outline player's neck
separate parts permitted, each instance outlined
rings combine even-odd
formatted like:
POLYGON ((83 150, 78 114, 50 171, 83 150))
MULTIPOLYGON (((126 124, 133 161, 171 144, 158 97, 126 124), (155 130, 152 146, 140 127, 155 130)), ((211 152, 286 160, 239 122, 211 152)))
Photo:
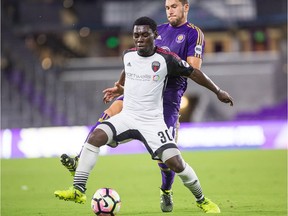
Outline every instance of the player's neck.
POLYGON ((180 26, 185 24, 186 22, 187 24, 187 18, 186 18, 181 22, 180 26))
POLYGON ((182 26, 187 23, 187 20, 185 20, 183 21, 177 25, 176 26, 172 26, 170 23, 171 26, 177 28, 182 26))
POLYGON ((154 44, 153 48, 151 47, 152 48, 146 51, 142 51, 142 52, 137 51, 138 55, 144 57, 148 57, 154 55, 154 54, 156 51, 157 48, 154 44))

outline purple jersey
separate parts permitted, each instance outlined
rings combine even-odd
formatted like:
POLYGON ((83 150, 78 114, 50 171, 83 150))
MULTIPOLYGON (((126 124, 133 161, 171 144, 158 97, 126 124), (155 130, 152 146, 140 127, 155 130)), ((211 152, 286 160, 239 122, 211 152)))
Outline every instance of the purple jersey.
MULTIPOLYGON (((173 27, 168 23, 163 24, 158 26, 157 29, 159 35, 155 41, 156 46, 160 47, 164 49, 175 53, 182 59, 186 61, 188 56, 192 56, 197 57, 202 59, 205 45, 203 32, 199 28, 192 24, 187 22, 179 27, 173 27)), ((169 77, 164 94, 163 98, 164 110, 164 116, 165 122, 168 128, 173 128, 173 137, 175 134, 175 128, 177 123, 179 112, 181 99, 187 87, 187 78, 174 76, 176 77, 169 77)), ((123 95, 116 99, 119 100, 123 100, 123 95)))
MULTIPOLYGON (((203 32, 199 28, 194 25, 187 22, 183 25, 179 27, 173 27, 168 23, 163 24, 158 26, 157 28, 159 35, 155 41, 156 45, 167 50, 175 53, 182 59, 186 61, 188 56, 192 56, 197 57, 202 59, 205 45, 203 32)), ((164 94, 164 117, 168 128, 172 127, 174 128, 177 122, 181 99, 187 87, 187 78, 181 77, 169 77, 166 88, 164 94)))

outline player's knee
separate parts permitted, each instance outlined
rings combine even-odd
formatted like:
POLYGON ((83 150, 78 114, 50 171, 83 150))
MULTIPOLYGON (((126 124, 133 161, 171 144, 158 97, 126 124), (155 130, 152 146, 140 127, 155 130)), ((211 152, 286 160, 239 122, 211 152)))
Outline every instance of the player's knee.
POLYGON ((121 100, 117 100, 113 102, 110 107, 105 110, 104 112, 111 117, 119 113, 122 109, 123 105, 123 101, 121 100))
POLYGON ((113 115, 113 109, 112 111, 109 107, 108 109, 104 110, 104 113, 108 115, 110 117, 114 116, 113 115))
POLYGON ((107 135, 103 130, 99 129, 96 128, 93 132, 92 131, 87 141, 88 143, 97 147, 100 147, 106 144, 108 140, 108 136, 107 135))
MULTIPOLYGON (((94 129, 93 134, 95 137, 95 142, 99 141, 100 138, 100 140, 101 146, 106 144, 110 144, 114 142, 113 139, 114 135, 112 129, 106 124, 99 124, 95 130, 94 129)), ((90 137, 93 138, 93 137, 94 136, 90 137)))
POLYGON ((182 172, 185 168, 185 163, 180 155, 177 155, 165 161, 165 164, 172 170, 176 173, 178 173, 182 172))

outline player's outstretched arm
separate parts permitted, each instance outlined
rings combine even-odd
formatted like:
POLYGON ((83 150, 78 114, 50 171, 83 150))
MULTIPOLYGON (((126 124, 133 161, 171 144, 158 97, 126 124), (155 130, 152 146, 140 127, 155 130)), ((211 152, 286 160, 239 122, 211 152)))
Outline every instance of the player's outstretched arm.
POLYGON ((203 86, 215 93, 220 101, 224 103, 229 103, 231 107, 232 105, 233 107, 233 98, 227 92, 223 90, 219 87, 205 74, 201 71, 195 68, 192 74, 191 73, 190 78, 198 84, 203 86))

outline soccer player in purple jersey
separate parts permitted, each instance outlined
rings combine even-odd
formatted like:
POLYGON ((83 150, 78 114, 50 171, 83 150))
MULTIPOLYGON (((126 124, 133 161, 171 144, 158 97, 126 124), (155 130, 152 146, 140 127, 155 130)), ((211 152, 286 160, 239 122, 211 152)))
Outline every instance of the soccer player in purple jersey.
MULTIPOLYGON (((205 45, 204 36, 201 30, 194 25, 187 22, 187 19, 189 8, 188 0, 166 0, 165 5, 167 17, 169 22, 158 26, 157 30, 159 34, 155 41, 156 46, 161 47, 169 51, 173 51, 182 59, 186 60, 193 68, 200 69, 205 45)), ((178 121, 181 98, 183 95, 187 87, 187 78, 183 77, 169 77, 166 88, 164 92, 164 119, 167 126, 171 131, 173 136, 175 136, 178 121)), ((175 173, 171 170, 160 160, 158 164, 161 170, 162 182, 160 189, 160 207, 163 212, 170 212, 173 210, 172 189, 175 173)), ((224 92, 208 78, 205 74, 200 71, 196 71, 194 81, 215 93, 218 98, 223 98, 222 102, 233 104, 228 93, 224 92)), ((108 109, 104 111, 96 124, 91 130, 89 134, 103 121, 120 112, 122 109, 123 96, 120 96, 114 101, 108 109)), ((61 156, 61 163, 74 175, 76 168, 78 159, 80 154, 74 158, 72 158, 65 154, 61 156)), ((122 83, 121 79, 119 82, 122 83)))
MULTIPOLYGON (((164 120, 163 109, 163 91, 165 88, 168 77, 184 76, 193 80, 198 70, 192 67, 173 52, 169 52, 156 46, 154 40, 158 35, 155 21, 147 17, 141 17, 136 20, 133 25, 133 37, 135 48, 125 50, 123 54, 124 73, 120 76, 124 78, 125 88, 120 88, 118 83, 114 88, 105 91, 111 95, 115 92, 124 94, 123 107, 121 112, 98 125, 91 133, 84 145, 74 177, 73 186, 67 190, 58 190, 54 192, 55 196, 62 200, 73 201, 77 203, 85 203, 87 199, 85 194, 87 181, 91 172, 99 157, 100 147, 106 145, 110 145, 116 147, 119 142, 126 140, 130 138, 137 139, 143 143, 153 159, 161 160, 168 167, 176 173, 182 181, 183 185, 191 192, 197 201, 196 205, 206 213, 220 213, 220 208, 203 194, 199 179, 193 169, 183 158, 170 131, 167 126, 164 120)), ((232 98, 226 99, 227 93, 223 96, 217 95, 219 100, 225 102, 232 102, 232 98)), ((216 93, 219 91, 216 85, 211 85, 210 90, 216 93)), ((108 99, 104 96, 104 100, 108 99)))

